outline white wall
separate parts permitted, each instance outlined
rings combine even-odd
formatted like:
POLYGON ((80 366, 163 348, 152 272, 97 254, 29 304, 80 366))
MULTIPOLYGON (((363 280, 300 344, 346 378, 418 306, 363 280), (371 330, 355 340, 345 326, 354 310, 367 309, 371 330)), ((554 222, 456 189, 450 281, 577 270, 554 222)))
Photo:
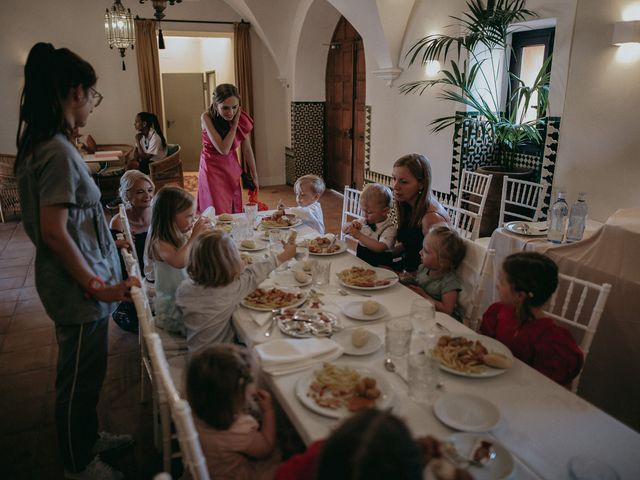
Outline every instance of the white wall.
POLYGON ((170 33, 165 31, 164 34, 166 49, 159 51, 160 73, 190 73, 212 71, 216 71, 216 83, 235 83, 233 52, 233 43, 231 35, 218 37, 208 37, 211 33, 201 32, 202 37, 180 36, 175 32, 170 33))

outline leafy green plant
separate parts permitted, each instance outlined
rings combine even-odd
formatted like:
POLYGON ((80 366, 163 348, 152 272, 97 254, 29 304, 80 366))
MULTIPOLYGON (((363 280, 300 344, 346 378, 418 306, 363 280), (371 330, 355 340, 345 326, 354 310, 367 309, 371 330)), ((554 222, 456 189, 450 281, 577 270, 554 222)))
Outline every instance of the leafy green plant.
POLYGON ((506 102, 508 108, 504 108, 497 94, 501 82, 501 68, 507 71, 509 26, 536 16, 535 12, 525 9, 525 0, 467 0, 468 11, 462 16, 450 16, 457 22, 454 26, 463 33, 458 36, 442 34, 429 35, 417 41, 406 54, 410 65, 419 60, 423 66, 431 61, 448 61, 448 68, 441 69, 439 78, 412 82, 401 85, 400 90, 403 94, 414 93, 422 94, 428 87, 443 86, 438 98, 467 106, 472 110, 472 115, 462 112, 434 119, 430 124, 434 133, 460 122, 471 122, 470 128, 466 131, 478 130, 491 138, 494 146, 494 158, 507 171, 513 170, 515 157, 518 148, 527 143, 541 143, 543 139, 539 129, 546 121, 546 113, 548 104, 551 57, 545 60, 531 86, 527 86, 520 78, 511 73, 507 88, 506 102), (525 115, 534 100, 538 116, 532 120, 526 120, 525 115), (489 61, 490 72, 482 67, 489 61), (496 61, 496 51, 501 59, 496 61))

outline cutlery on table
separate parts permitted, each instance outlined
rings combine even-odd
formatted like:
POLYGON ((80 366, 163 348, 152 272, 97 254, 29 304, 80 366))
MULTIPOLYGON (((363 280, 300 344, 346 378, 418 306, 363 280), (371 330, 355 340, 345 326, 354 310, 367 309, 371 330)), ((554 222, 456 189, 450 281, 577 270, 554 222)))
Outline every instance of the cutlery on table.
POLYGON ((371 297, 371 295, 357 292, 349 292, 343 289, 339 288, 338 291, 339 294, 343 296, 347 296, 351 294, 358 295, 364 297, 371 297))
POLYGON ((272 315, 269 326, 268 327, 264 334, 265 337, 270 337, 272 333, 274 327, 277 320, 277 315, 281 314, 281 309, 275 309, 271 311, 272 315))

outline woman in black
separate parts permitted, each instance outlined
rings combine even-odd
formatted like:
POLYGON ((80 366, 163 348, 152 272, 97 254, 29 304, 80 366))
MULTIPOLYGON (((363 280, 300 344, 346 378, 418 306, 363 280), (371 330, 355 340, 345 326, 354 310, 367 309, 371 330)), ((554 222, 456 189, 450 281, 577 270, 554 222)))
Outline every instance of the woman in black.
POLYGON ((398 218, 397 243, 394 253, 394 257, 401 257, 400 262, 394 262, 394 268, 399 271, 415 272, 420 264, 420 252, 425 234, 429 231, 432 226, 443 223, 450 224, 450 219, 445 209, 433 196, 431 190, 431 182, 432 174, 429 162, 425 156, 418 154, 408 154, 398 159, 393 165, 393 191, 398 218))

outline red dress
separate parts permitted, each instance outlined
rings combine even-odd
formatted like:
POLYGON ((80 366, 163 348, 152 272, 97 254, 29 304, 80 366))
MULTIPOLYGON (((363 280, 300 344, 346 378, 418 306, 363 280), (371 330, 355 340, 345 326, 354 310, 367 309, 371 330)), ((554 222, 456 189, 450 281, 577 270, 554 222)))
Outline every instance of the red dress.
POLYGON ((311 444, 304 453, 295 455, 280 465, 274 475, 274 480, 310 480, 315 479, 320 458, 320 454, 326 440, 320 440, 311 444))
POLYGON ((253 120, 243 111, 240 118, 233 143, 228 154, 224 155, 220 153, 212 143, 206 130, 202 129, 202 142, 203 146, 200 158, 198 181, 198 187, 197 208, 198 212, 202 212, 208 207, 213 205, 217 214, 242 212, 242 195, 240 183, 240 177, 242 172, 237 153, 237 149, 240 144, 249 134, 253 128, 253 120))
POLYGON ((511 351, 513 355, 561 385, 568 385, 578 375, 583 364, 583 354, 568 330, 555 324, 552 319, 545 317, 540 318, 521 324, 516 316, 514 307, 499 302, 490 306, 483 316, 480 328, 480 333, 494 338, 506 345, 511 351))

